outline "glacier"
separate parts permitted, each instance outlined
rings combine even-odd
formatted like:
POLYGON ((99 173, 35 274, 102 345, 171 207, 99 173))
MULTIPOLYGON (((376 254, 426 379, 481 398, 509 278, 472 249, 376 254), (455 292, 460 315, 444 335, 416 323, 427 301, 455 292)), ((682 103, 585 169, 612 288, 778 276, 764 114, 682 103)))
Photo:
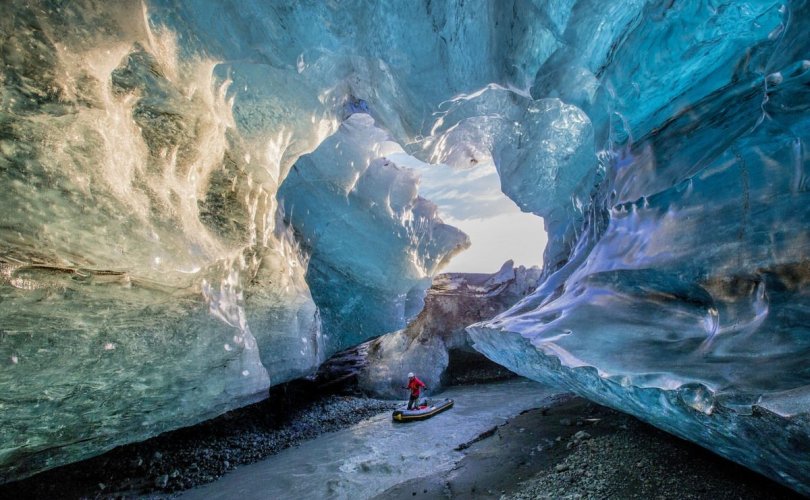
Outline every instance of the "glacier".
POLYGON ((507 309, 536 288, 541 271, 539 267, 515 267, 512 260, 505 262, 498 272, 492 274, 446 273, 437 276, 427 294, 424 307, 417 317, 403 329, 375 338, 346 353, 345 357, 337 356, 326 362, 321 368, 332 378, 351 376, 353 371, 359 388, 365 393, 378 397, 397 399, 403 397, 402 383, 403 375, 413 371, 429 388, 430 393, 435 394, 458 381, 480 380, 485 377, 496 379, 512 376, 508 372, 482 358, 481 354, 472 348, 466 326, 486 318, 490 318, 507 309))
MULTIPOLYGON (((0 170, 4 185, 0 287, 2 326, 0 333, 0 480, 5 482, 212 417, 267 396, 267 387, 313 373, 322 361, 337 350, 401 326, 421 308, 421 300, 437 267, 468 244, 465 234, 441 222, 434 205, 417 195, 418 176, 371 153, 407 155, 396 141, 406 142, 396 111, 385 107, 396 99, 372 100, 376 119, 400 133, 391 141, 368 113, 345 116, 355 94, 368 95, 383 62, 339 51, 342 42, 336 38, 330 50, 309 35, 315 17, 304 15, 296 33, 249 29, 256 19, 284 24, 302 12, 273 13, 278 5, 163 2, 102 4, 45 2, 2 4, 3 58, 0 170), (357 218, 354 246, 339 247, 343 226, 332 237, 314 238, 324 230, 314 217, 345 202, 348 207, 336 220, 357 218), (304 181, 317 171, 362 181, 343 193, 304 181), (347 162, 333 165, 325 142, 346 140, 347 162), (343 303, 328 294, 335 281, 342 286, 343 303), (362 320, 365 328, 340 323, 341 316, 362 320), (372 252, 379 237, 387 240, 386 252, 372 252), (285 185, 283 206, 276 194, 285 185)), ((342 13, 327 7, 321 15, 342 13)))
POLYGON ((468 330, 479 352, 528 378, 552 382, 653 423, 809 495, 810 401, 806 216, 810 5, 804 0, 686 1, 511 0, 286 2, 148 0, 144 2, 39 1, 0 4, 2 75, 0 86, 0 174, 4 187, 0 243, 0 481, 8 481, 219 414, 265 395, 267 387, 311 373, 330 353, 403 326, 418 313, 432 276, 468 242, 464 234, 444 223, 434 204, 420 195, 419 172, 435 164, 450 177, 497 171, 503 191, 523 210, 543 218, 548 235, 541 285, 513 308, 468 330))
MULTIPOLYGON (((531 92, 538 99, 560 98, 588 113, 600 150, 593 156, 595 185, 566 194, 566 220, 574 223, 550 234, 549 241, 564 248, 546 254, 566 258, 547 261, 546 280, 536 293, 500 316, 468 328, 478 350, 512 370, 535 379, 555 382, 591 399, 622 410, 752 468, 807 494, 810 490, 810 450, 807 306, 807 125, 808 40, 804 32, 810 12, 805 2, 772 2, 657 4, 640 5, 632 20, 620 16, 589 20, 566 31, 566 44, 543 64, 531 92), (592 40, 576 35, 599 21, 598 34, 611 33, 610 53, 584 50, 592 40), (572 79, 595 91, 571 90, 572 79)), ((546 207, 531 207, 534 197, 518 183, 503 190, 539 214, 548 214, 546 207)), ((489 149, 495 153, 504 141, 515 141, 511 130, 489 149)))
POLYGON ((456 253, 470 245, 467 236, 457 229, 442 222, 433 203, 418 196, 418 178, 414 170, 397 165, 396 158, 405 154, 403 149, 378 127, 369 113, 357 112, 347 117, 334 134, 322 142, 314 152, 299 159, 280 187, 278 196, 285 220, 308 251, 307 282, 317 305, 325 332, 341 332, 338 338, 326 340, 331 353, 405 326, 406 320, 414 316, 422 309, 425 292, 430 285, 430 276, 456 253))

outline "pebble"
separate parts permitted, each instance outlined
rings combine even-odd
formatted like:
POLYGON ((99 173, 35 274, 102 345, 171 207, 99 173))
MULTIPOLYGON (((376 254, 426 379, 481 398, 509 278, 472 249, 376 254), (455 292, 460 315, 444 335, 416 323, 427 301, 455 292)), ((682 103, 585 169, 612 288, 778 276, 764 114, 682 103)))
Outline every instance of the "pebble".
POLYGON ((168 477, 167 473, 156 478, 154 483, 156 487, 161 488, 161 489, 166 487, 168 483, 169 475, 168 477))
POLYGON ((578 432, 574 434, 574 440, 579 441, 581 441, 586 440, 591 438, 591 435, 585 431, 578 431, 578 432))

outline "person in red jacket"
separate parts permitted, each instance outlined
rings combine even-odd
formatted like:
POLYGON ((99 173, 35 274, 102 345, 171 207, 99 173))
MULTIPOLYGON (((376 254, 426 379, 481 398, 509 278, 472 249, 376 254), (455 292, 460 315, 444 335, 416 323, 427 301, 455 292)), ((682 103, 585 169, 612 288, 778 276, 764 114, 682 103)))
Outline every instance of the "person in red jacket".
POLYGON ((410 390, 410 396, 407 408, 408 410, 417 409, 420 392, 421 388, 427 389, 425 384, 420 380, 412 372, 408 374, 408 385, 405 387, 410 390))

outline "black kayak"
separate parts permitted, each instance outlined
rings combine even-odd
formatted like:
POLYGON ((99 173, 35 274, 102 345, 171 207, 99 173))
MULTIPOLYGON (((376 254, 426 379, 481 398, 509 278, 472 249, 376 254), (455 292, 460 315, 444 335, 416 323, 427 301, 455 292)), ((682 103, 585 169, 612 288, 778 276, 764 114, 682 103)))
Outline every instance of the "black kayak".
POLYGON ((423 403, 417 408, 412 410, 400 409, 394 411, 392 417, 395 422, 403 422, 421 420, 427 419, 435 415, 452 407, 455 402, 451 399, 445 399, 441 400, 428 400, 423 403))

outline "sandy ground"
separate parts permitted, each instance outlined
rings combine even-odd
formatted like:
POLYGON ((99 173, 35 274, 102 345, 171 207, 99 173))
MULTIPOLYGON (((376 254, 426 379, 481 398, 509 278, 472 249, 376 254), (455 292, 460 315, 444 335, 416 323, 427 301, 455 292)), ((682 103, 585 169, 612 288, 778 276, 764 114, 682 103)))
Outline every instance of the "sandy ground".
POLYGON ((799 495, 747 469, 726 460, 702 448, 669 435, 631 417, 571 396, 563 396, 548 407, 525 412, 504 425, 482 434, 479 440, 463 445, 467 454, 452 470, 403 483, 379 495, 378 499, 488 498, 511 499, 702 499, 711 500, 734 499, 798 499, 799 495))

